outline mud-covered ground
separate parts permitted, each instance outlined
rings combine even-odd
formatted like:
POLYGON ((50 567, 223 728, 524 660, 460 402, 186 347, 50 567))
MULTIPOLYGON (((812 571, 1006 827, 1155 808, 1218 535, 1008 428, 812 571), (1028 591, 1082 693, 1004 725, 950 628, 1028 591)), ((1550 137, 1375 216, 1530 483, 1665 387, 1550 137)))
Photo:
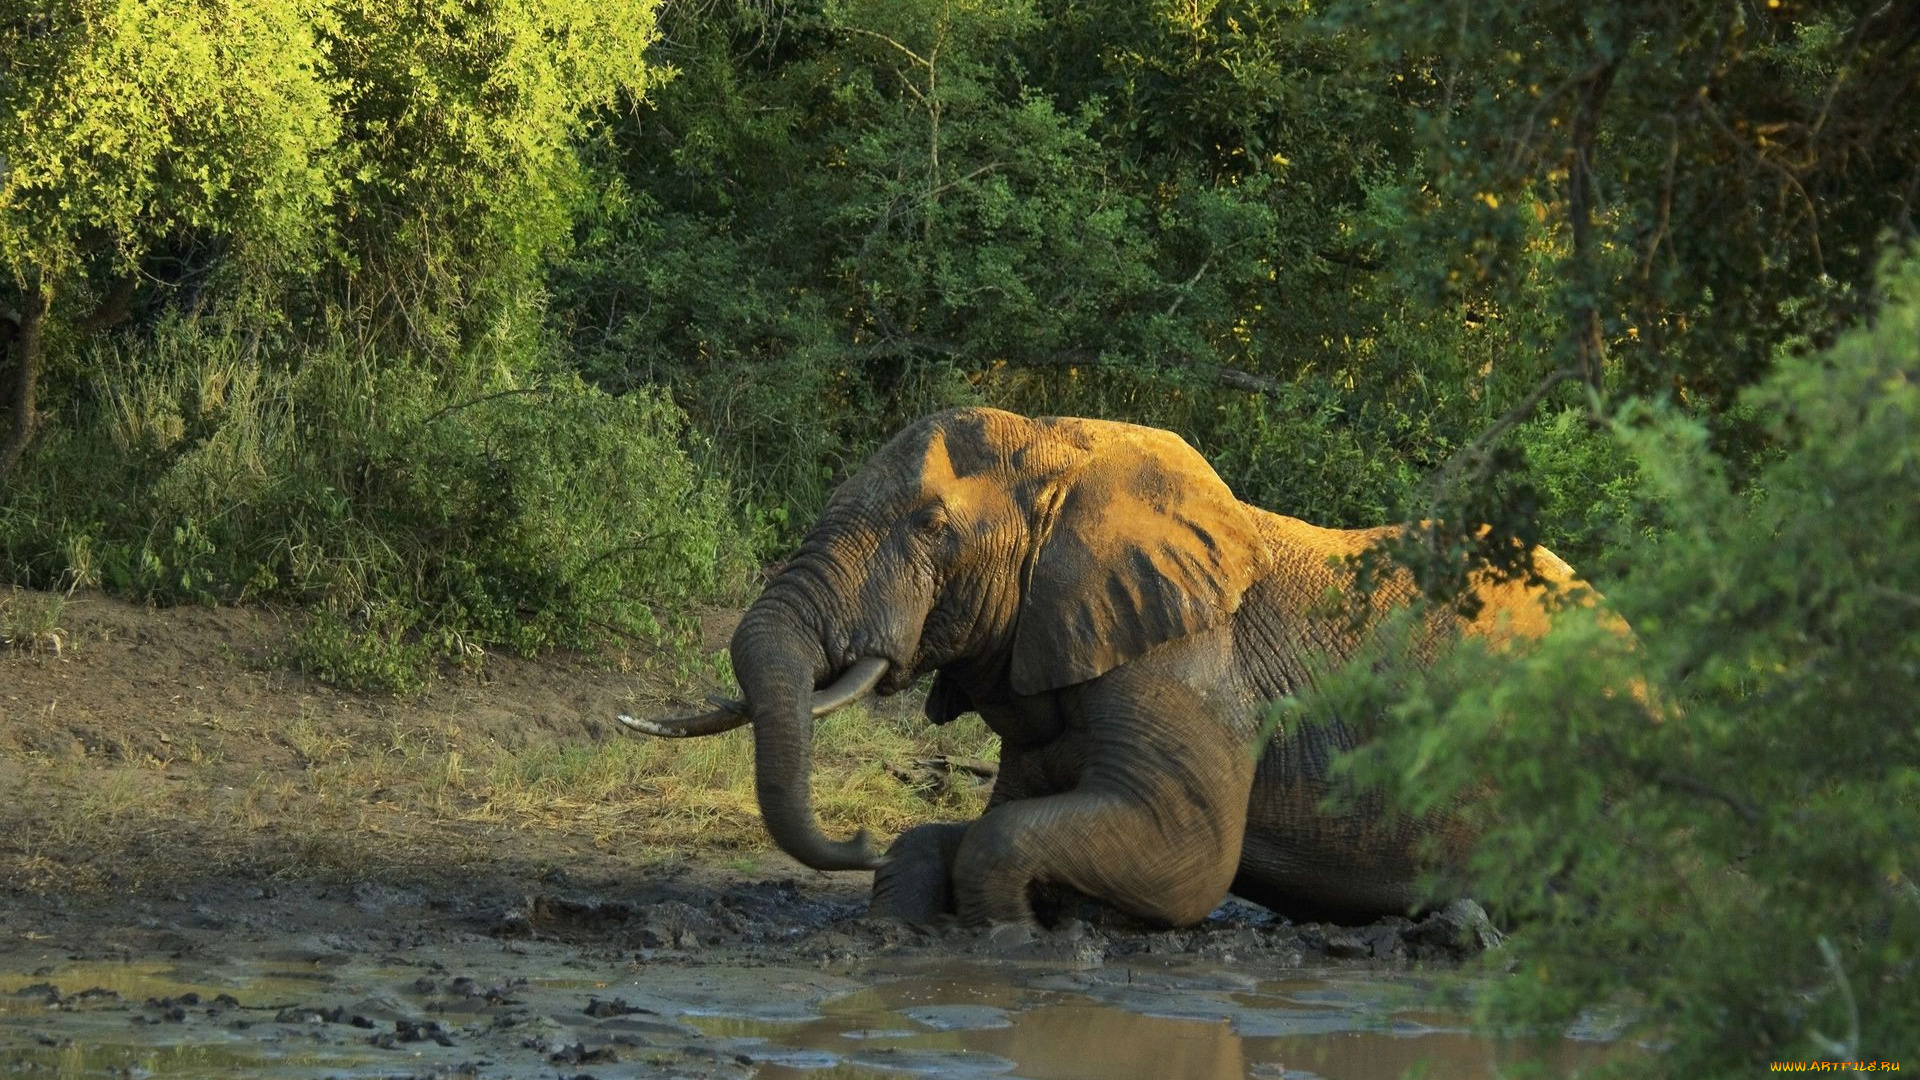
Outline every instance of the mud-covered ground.
POLYGON ((278 664, 288 624, 262 612, 147 609, 81 596, 58 610, 58 635, 0 652, 0 1076, 730 1077, 1015 1076, 1037 1078, 1393 1076, 1425 1059, 1443 1076, 1492 1075, 1498 1063, 1542 1055, 1557 1071, 1610 1051, 1585 1037, 1538 1048, 1492 1044, 1464 1033, 1458 1012, 1430 1005, 1430 991, 1474 992, 1453 959, 1487 941, 1467 911, 1354 928, 1294 924, 1232 901, 1198 929, 1153 932, 1088 908, 1064 910, 1044 933, 923 930, 864 919, 866 876, 820 874, 730 837, 752 835, 751 822, 688 820, 678 841, 668 825, 627 823, 660 808, 551 815, 498 809, 500 790, 459 781, 461 747, 593 744, 612 738, 612 713, 661 701, 686 674, 652 656, 592 664, 490 660, 483 676, 456 676, 410 701, 332 692, 278 664), (368 762, 337 749, 341 733, 393 745, 368 762))

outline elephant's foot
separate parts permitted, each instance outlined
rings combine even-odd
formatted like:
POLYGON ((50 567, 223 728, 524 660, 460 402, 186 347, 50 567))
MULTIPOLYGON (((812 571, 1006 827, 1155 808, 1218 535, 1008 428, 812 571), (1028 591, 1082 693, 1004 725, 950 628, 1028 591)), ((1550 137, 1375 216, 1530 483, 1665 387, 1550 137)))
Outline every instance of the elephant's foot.
POLYGON ((888 851, 883 865, 876 873, 869 913, 873 917, 895 919, 915 925, 927 925, 955 913, 951 868, 969 825, 952 823, 918 826, 903 833, 888 851))

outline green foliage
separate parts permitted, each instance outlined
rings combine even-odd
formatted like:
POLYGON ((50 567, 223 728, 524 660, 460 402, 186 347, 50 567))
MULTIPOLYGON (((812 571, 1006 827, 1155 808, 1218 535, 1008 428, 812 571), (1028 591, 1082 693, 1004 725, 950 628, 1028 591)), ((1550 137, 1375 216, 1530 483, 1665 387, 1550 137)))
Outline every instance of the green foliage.
POLYGON ((641 389, 612 399, 549 362, 541 309, 544 266, 564 248, 592 183, 580 150, 598 117, 645 93, 662 73, 642 55, 654 38, 654 5, 538 0, 504 5, 400 7, 307 0, 111 4, 77 1, 0 11, 0 253, 7 271, 0 312, 20 319, 6 462, 37 429, 46 433, 0 499, 0 563, 15 580, 100 584, 163 601, 289 599, 317 607, 301 661, 345 682, 407 687, 433 658, 464 659, 482 644, 532 651, 626 635, 655 640, 674 633, 673 614, 735 579, 742 545, 720 482, 695 468, 685 450, 700 443, 660 394, 641 389))
POLYGON ((1352 42, 1327 36, 1294 5, 1146 6, 1112 19, 1061 6, 840 4, 765 10, 740 4, 673 27, 668 55, 681 73, 647 108, 611 128, 604 150, 621 183, 607 186, 561 279, 555 307, 588 372, 605 386, 668 383, 756 503, 789 524, 773 538, 785 543, 868 449, 915 414, 973 399, 1029 411, 1108 415, 1176 428, 1223 462, 1232 483, 1278 500, 1316 489, 1298 508, 1334 523, 1359 523, 1406 502, 1408 477, 1467 438, 1496 396, 1463 389, 1460 376, 1491 365, 1487 335, 1454 353, 1456 313, 1415 310, 1400 293, 1375 291, 1369 221, 1384 213, 1376 189, 1405 164, 1395 99, 1352 42), (1340 464, 1329 478, 1309 472, 1330 441, 1340 464))
POLYGON ((472 348, 513 338, 516 324, 532 324, 523 308, 537 302, 544 261, 562 249, 590 181, 574 148, 595 115, 644 94, 660 76, 642 55, 655 36, 655 4, 562 0, 526 0, 508 4, 331 4, 332 20, 320 25, 328 64, 340 87, 334 106, 343 127, 346 165, 337 243, 347 271, 336 295, 372 340, 442 358, 473 363, 472 348))
POLYGON ((1911 5, 1839 0, 1757 6, 1713 3, 1565 2, 1550 0, 1343 2, 1331 6, 1332 22, 1364 37, 1377 59, 1403 73, 1421 165, 1416 184, 1404 189, 1406 269, 1440 297, 1475 297, 1496 310, 1521 311, 1521 273, 1542 253, 1556 264, 1546 297, 1551 320, 1536 344, 1559 366, 1575 366, 1599 390, 1675 394, 1713 414, 1731 405, 1738 390, 1767 372, 1776 344, 1794 335, 1825 336, 1868 305, 1867 281, 1886 231, 1910 211, 1912 193, 1902 187, 1920 167, 1920 100, 1903 81, 1919 16, 1911 5))
POLYGON ((1359 669, 1329 681, 1315 715, 1384 716, 1384 738, 1346 760, 1352 778, 1382 786, 1415 814, 1457 806, 1490 829, 1473 858, 1474 889, 1516 921, 1512 978, 1495 983, 1489 1011, 1500 1024, 1557 1027, 1587 1009, 1614 1004, 1665 1048, 1652 1064, 1671 1076, 1748 1076, 1773 1060, 1911 1060, 1920 1050, 1920 1012, 1907 988, 1920 957, 1920 899, 1913 856, 1920 847, 1920 733, 1912 707, 1920 685, 1920 260, 1886 274, 1888 298, 1877 319, 1818 353, 1790 356, 1742 399, 1776 446, 1748 489, 1734 487, 1702 424, 1670 407, 1637 409, 1614 425, 1665 528, 1622 541, 1630 576, 1609 590, 1610 602, 1637 630, 1637 643, 1589 608, 1571 608, 1541 646, 1516 658, 1463 648, 1424 678, 1387 685, 1359 669))
POLYGON ((682 446, 691 440, 679 411, 657 393, 638 391, 614 398, 561 373, 473 398, 452 399, 426 366, 370 365, 343 343, 269 364, 247 361, 244 343, 202 325, 175 321, 134 353, 96 351, 84 400, 96 403, 48 433, 47 451, 30 462, 20 493, 0 509, 0 567, 12 580, 103 584, 166 602, 287 599, 321 607, 299 659, 324 674, 355 684, 406 687, 430 658, 465 660, 478 645, 530 652, 589 645, 615 635, 656 641, 685 631, 673 618, 693 601, 731 588, 744 574, 744 548, 722 482, 698 470, 682 446))
MULTIPOLYGON (((411 633, 415 619, 408 611, 390 604, 365 610, 359 619, 349 618, 330 608, 321 608, 298 634, 287 660, 294 666, 326 682, 354 689, 385 692, 402 695, 417 693, 425 687, 434 661, 445 654, 445 646, 458 642, 433 642, 411 633)), ((465 659, 461 652, 454 651, 453 659, 465 659)))
POLYGON ((1538 517, 1544 525, 1540 541, 1594 580, 1610 580, 1632 569, 1620 563, 1615 539, 1623 539, 1637 527, 1646 528, 1644 508, 1635 497, 1640 472, 1632 451, 1615 438, 1609 425, 1595 424, 1584 410, 1566 409, 1525 423, 1513 437, 1526 462, 1526 476, 1539 503, 1538 517))
POLYGON ((155 247, 187 232, 232 237, 236 253, 268 266, 297 265, 310 255, 333 191, 333 150, 341 130, 315 27, 328 21, 322 3, 292 0, 239 4, 201 0, 132 4, 99 0, 0 6, 0 49, 6 77, 0 80, 0 129, 8 133, 0 182, 0 260, 14 286, 66 291, 132 272, 155 247))

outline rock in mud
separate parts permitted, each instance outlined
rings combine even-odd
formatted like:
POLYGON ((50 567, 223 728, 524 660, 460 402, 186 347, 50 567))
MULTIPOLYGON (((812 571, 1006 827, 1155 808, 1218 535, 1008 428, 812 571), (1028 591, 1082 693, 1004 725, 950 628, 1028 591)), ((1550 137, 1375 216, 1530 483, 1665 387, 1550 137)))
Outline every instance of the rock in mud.
POLYGON ((589 1049, 582 1043, 572 1043, 550 1054, 548 1059, 551 1064, 569 1065, 617 1063, 621 1058, 613 1047, 605 1046, 589 1049))
POLYGON ((1402 931, 1406 941, 1419 951, 1447 958, 1465 958, 1502 946, 1505 937, 1492 923, 1485 910, 1472 899, 1459 899, 1402 931))
POLYGON ((35 1001, 49 1007, 55 1007, 61 1002, 61 995, 57 986, 51 983, 37 983, 22 988, 15 992, 14 996, 21 999, 35 1001))
POLYGON ((432 1021, 417 1022, 406 1020, 395 1020, 395 1031, 372 1036, 369 1041, 372 1045, 387 1049, 396 1049, 402 1044, 430 1041, 444 1047, 454 1046, 454 1041, 438 1022, 432 1021))
POLYGON ((654 1010, 628 1004, 625 1000, 618 998, 608 1000, 597 998, 591 999, 584 1011, 586 1015, 599 1019, 634 1014, 655 1014, 654 1010))

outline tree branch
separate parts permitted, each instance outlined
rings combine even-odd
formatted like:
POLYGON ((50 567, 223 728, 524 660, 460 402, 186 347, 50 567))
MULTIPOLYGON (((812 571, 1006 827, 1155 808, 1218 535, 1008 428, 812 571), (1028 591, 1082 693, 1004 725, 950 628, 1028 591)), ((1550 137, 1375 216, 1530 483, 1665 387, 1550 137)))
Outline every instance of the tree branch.
POLYGON ((1674 773, 1664 773, 1655 777, 1655 782, 1658 786, 1718 801, 1726 805, 1747 825, 1758 825, 1761 820, 1761 812, 1753 803, 1741 797, 1723 791, 1693 777, 1674 773))
POLYGON ((552 392, 546 387, 528 387, 501 390, 444 406, 428 416, 421 422, 423 426, 434 423, 452 413, 499 398, 511 396, 544 394, 552 392))
POLYGON ((930 70, 934 63, 892 37, 864 28, 853 26, 843 26, 846 31, 871 37, 888 45, 902 53, 915 63, 930 70))
POLYGON ((1577 367, 1564 367, 1551 372, 1527 397, 1510 409, 1479 435, 1472 443, 1456 452, 1440 470, 1435 473, 1429 482, 1429 493, 1437 493, 1464 469, 1471 465, 1477 467, 1488 451, 1511 428, 1527 419, 1551 391, 1561 383, 1580 377, 1582 373, 1577 367))
POLYGON ((1210 267, 1213 260, 1213 255, 1209 254, 1196 271, 1180 289, 1166 311, 1165 316, 1169 318, 1176 314, 1178 309, 1193 289, 1199 282, 1210 267))
POLYGON ((1572 231, 1572 260, 1582 294, 1573 319, 1575 354, 1580 375, 1596 395, 1604 390, 1605 343, 1599 313, 1593 295, 1593 264, 1595 260, 1593 238, 1593 147, 1598 131, 1601 108, 1613 82, 1618 62, 1611 59, 1599 62, 1578 80, 1580 91, 1573 119, 1571 158, 1568 168, 1568 202, 1572 231))

